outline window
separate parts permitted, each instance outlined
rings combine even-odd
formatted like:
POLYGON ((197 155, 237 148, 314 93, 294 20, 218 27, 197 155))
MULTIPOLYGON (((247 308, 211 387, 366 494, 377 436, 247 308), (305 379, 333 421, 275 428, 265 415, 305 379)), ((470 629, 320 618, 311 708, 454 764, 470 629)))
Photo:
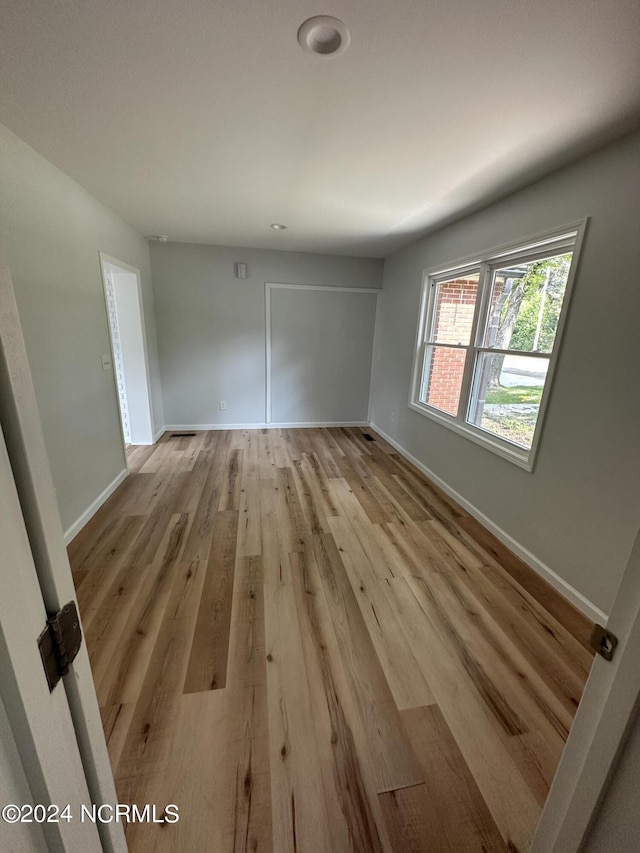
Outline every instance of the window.
POLYGON ((577 226, 523 244, 492 252, 458 266, 425 274, 409 407, 450 427, 531 471, 566 314, 579 245, 586 223, 577 226))

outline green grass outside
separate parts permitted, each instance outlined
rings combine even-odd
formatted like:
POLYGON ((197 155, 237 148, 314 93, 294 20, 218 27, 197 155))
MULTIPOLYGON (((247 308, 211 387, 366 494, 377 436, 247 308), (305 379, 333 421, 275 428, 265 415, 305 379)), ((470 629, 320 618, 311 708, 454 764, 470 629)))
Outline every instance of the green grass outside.
POLYGON ((542 386, 524 386, 502 387, 492 388, 487 391, 485 401, 488 404, 539 404, 542 393, 542 386))

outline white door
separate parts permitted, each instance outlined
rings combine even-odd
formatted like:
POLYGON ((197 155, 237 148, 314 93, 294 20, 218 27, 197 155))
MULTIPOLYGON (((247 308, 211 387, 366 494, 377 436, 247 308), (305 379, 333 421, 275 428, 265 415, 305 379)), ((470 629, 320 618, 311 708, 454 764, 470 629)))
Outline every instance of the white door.
MULTIPOLYGON (((618 639, 611 661, 596 657, 564 751, 534 838, 531 853, 577 853, 583 846, 617 767, 630 725, 637 710, 640 699, 640 551, 640 533, 638 533, 606 627, 618 639)), ((629 849, 640 849, 631 838, 629 849)))
POLYGON ((125 444, 154 444, 154 430, 141 283, 139 270, 100 252, 100 258, 111 342, 115 382, 120 404, 120 411, 125 444))
MULTIPOLYGON (((0 540, 2 544, 2 561, 0 565, 0 621, 2 668, 0 672, 0 689, 9 724, 16 743, 34 803, 60 806, 63 817, 53 809, 46 815, 60 822, 42 823, 42 830, 49 849, 98 851, 102 849, 96 826, 79 820, 81 804, 90 805, 90 799, 66 694, 61 684, 50 693, 41 662, 36 639, 46 624, 46 613, 3 437, 0 441, 0 540), (68 803, 70 807, 68 816, 63 810, 68 803)), ((17 842, 25 828, 18 823, 11 823, 19 814, 18 808, 23 807, 22 818, 34 818, 26 803, 1 803, 6 812, 0 822, 0 850, 21 849, 17 842)), ((36 821, 44 816, 35 814, 36 821)))
MULTIPOLYGON (((0 696, 34 802, 45 806, 70 807, 61 821, 42 823, 42 832, 49 850, 120 853, 127 850, 122 827, 118 822, 97 824, 81 818, 81 806, 116 804, 116 795, 86 648, 84 643, 70 671, 50 693, 36 641, 45 626, 47 612, 54 613, 75 596, 55 495, 10 276, 0 248, 0 696)), ((16 842, 16 826, 0 818, 0 850, 27 852, 23 840, 16 842)), ((55 809, 48 809, 48 817, 55 818, 55 809)), ((36 832, 29 843, 38 844, 36 832)))

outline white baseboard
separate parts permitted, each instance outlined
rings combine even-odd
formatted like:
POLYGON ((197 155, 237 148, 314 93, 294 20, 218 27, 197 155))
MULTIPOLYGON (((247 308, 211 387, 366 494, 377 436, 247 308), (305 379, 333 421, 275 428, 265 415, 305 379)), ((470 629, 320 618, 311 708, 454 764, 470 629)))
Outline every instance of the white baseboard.
POLYGON ((423 473, 478 521, 498 539, 563 596, 573 604, 590 620, 606 624, 609 617, 526 548, 514 539, 463 496, 456 491, 422 463, 377 425, 372 422, 369 426, 378 433, 404 457, 423 473))
POLYGON ((160 439, 165 432, 167 428, 163 426, 163 427, 158 430, 154 436, 154 445, 160 439))
POLYGON ((81 515, 64 533, 64 541, 66 546, 72 540, 89 521, 119 486, 127 477, 129 472, 125 469, 118 474, 118 475, 81 515))
POLYGON ((165 431, 199 431, 222 430, 287 428, 309 428, 332 427, 367 427, 370 425, 368 421, 352 422, 308 422, 270 423, 262 422, 238 424, 180 424, 166 425, 165 431))
POLYGON ((266 425, 267 428, 314 428, 343 427, 347 428, 352 427, 369 427, 371 424, 367 421, 361 421, 357 422, 353 421, 347 422, 317 422, 285 423, 271 423, 266 425))

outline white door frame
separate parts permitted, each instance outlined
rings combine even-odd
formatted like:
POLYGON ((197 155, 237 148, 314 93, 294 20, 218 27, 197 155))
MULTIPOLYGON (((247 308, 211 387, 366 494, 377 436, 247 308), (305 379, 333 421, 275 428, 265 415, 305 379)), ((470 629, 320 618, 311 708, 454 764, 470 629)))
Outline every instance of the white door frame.
POLYGON ((640 697, 640 550, 640 531, 637 536, 606 626, 619 640, 611 662, 596 657, 534 837, 530 853, 577 853, 586 840, 625 744, 629 726, 634 718, 640 697))
MULTIPOLYGON (((155 439, 154 432, 155 428, 151 392, 150 375, 144 305, 140 270, 103 252, 98 252, 105 304, 105 308, 109 334, 112 364, 116 363, 111 332, 111 325, 109 321, 109 306, 107 300, 107 282, 105 264, 120 268, 124 272, 133 273, 136 277, 138 302, 140 313, 142 340, 143 347, 146 394, 146 403, 149 415, 149 431, 148 440, 138 443, 153 444, 155 439)), ((114 387, 117 399, 118 392, 116 375, 113 369, 114 387)), ((118 412, 121 422, 121 431, 124 437, 122 427, 122 420, 119 403, 118 412)))
MULTIPOLYGON (((44 605, 47 612, 55 613, 66 603, 77 599, 66 550, 56 497, 16 302, 10 275, 0 245, 0 412, 3 432, 44 605)), ((65 690, 87 783, 92 803, 113 805, 118 802, 87 650, 84 642, 72 667, 55 691, 65 690)), ((127 848, 122 825, 114 822, 97 826, 103 849, 109 853, 126 853, 127 848)), ((44 678, 40 663, 38 672, 44 678)))
MULTIPOLYGON (((67 698, 62 687, 50 693, 38 651, 37 638, 45 626, 47 617, 4 439, 0 430, 0 539, 2 546, 0 613, 0 693, 29 786, 33 804, 56 805, 62 810, 69 803, 71 820, 41 824, 48 850, 65 850, 80 849, 95 853, 103 849, 96 826, 80 820, 80 806, 90 806, 90 798, 67 698)), ((19 849, 19 834, 3 821, 0 825, 0 833, 7 849, 19 849)), ((14 802, 14 806, 26 806, 30 803, 14 802)))

